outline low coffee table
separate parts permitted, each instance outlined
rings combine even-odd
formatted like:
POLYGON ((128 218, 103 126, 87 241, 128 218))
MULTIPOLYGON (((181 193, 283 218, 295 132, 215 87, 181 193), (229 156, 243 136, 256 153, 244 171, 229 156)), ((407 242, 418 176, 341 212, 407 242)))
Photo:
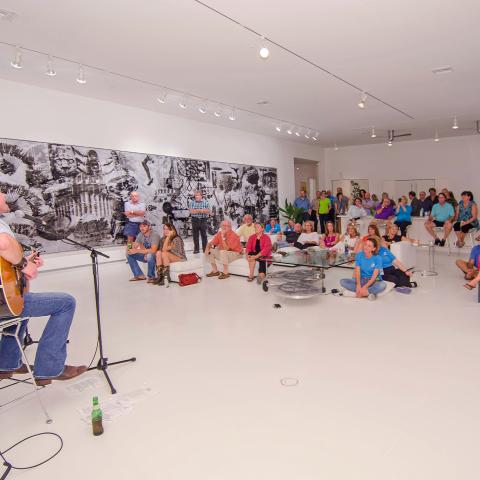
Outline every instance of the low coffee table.
POLYGON ((326 289, 324 283, 325 275, 325 271, 331 268, 343 266, 353 261, 353 255, 347 254, 335 254, 329 250, 307 249, 281 255, 277 254, 274 256, 273 263, 282 266, 291 266, 305 267, 298 269, 292 269, 268 274, 262 284, 263 291, 267 292, 271 289, 276 294, 285 298, 300 299, 310 298, 325 293, 326 289))

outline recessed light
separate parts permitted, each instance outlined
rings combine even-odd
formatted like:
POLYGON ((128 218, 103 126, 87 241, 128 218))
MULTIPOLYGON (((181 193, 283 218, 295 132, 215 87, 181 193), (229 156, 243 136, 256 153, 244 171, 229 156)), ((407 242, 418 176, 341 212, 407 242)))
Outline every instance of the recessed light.
POLYGON ((255 103, 258 105, 268 105, 270 102, 268 100, 265 100, 261 101, 255 103))
POLYGON ((441 67, 433 69, 432 72, 433 73, 437 75, 452 73, 453 72, 453 68, 450 66, 444 66, 446 67, 441 67))

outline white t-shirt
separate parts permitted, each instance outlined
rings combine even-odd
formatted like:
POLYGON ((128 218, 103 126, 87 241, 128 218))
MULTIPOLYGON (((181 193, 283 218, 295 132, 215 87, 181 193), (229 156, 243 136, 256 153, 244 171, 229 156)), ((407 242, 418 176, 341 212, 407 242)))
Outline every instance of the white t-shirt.
POLYGON ((356 245, 358 239, 359 239, 358 235, 357 237, 351 237, 347 234, 345 234, 343 242, 348 246, 349 249, 353 249, 356 245))
POLYGON ((350 219, 356 218, 360 218, 366 216, 367 214, 364 208, 360 208, 355 205, 351 205, 348 210, 347 217, 350 219))
POLYGON ((313 232, 309 233, 302 233, 299 237, 297 241, 302 244, 304 244, 308 242, 315 242, 318 246, 319 242, 319 234, 316 232, 313 232))

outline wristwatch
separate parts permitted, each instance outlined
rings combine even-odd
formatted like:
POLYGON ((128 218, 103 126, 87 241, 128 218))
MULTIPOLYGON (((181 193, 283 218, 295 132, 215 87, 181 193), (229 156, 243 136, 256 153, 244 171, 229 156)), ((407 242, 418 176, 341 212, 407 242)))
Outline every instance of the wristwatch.
POLYGON ((27 266, 28 262, 26 258, 25 257, 21 257, 23 258, 16 264, 12 266, 17 269, 22 270, 27 266))

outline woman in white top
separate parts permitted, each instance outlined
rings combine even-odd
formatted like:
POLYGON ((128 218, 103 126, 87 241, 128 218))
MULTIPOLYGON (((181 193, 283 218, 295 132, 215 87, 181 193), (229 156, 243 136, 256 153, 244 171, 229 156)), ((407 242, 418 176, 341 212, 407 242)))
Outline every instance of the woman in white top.
POLYGON ((348 247, 348 251, 353 253, 359 244, 360 242, 360 236, 353 223, 348 223, 346 233, 342 236, 339 242, 334 246, 332 250, 336 252, 341 254, 345 253, 348 247))
POLYGON ((314 246, 318 246, 320 241, 319 234, 313 230, 314 226, 313 221, 306 221, 304 224, 304 228, 302 233, 294 244, 294 246, 302 250, 314 246))
POLYGON ((347 213, 347 217, 349 220, 356 219, 367 216, 367 213, 364 208, 362 202, 361 198, 355 198, 353 205, 350 206, 347 213))

